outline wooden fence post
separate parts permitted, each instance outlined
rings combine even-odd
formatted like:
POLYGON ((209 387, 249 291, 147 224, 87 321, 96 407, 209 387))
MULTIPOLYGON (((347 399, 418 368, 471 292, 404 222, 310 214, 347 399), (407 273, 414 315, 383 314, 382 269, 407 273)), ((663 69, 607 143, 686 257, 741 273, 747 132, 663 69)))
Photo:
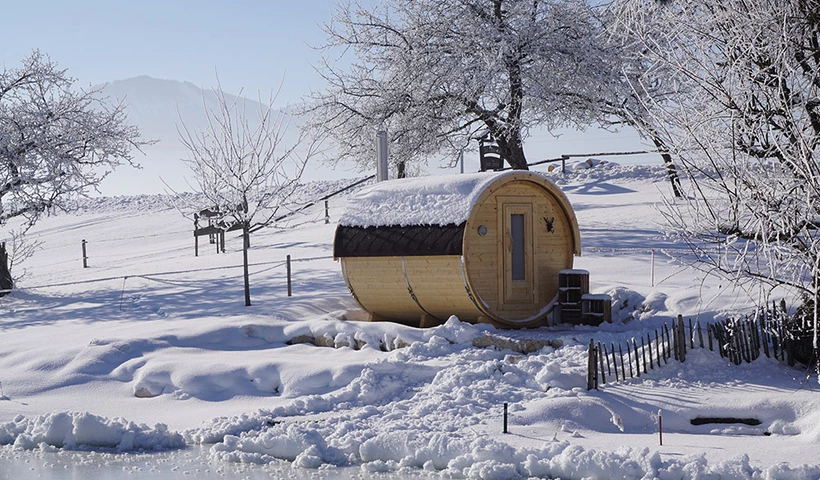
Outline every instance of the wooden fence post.
POLYGON ((728 346, 725 325, 721 323, 715 325, 716 329, 715 331, 716 335, 716 339, 718 343, 718 349, 721 355, 721 357, 728 358, 728 346))
POLYGON ((788 347, 788 339, 786 334, 784 322, 782 316, 778 314, 778 327, 780 338, 780 350, 781 356, 780 360, 785 362, 786 356, 786 350, 788 347))
POLYGON ((655 328, 655 346, 657 365, 660 369, 661 363, 660 365, 661 354, 659 337, 657 328, 656 330, 655 328))
POLYGON ((735 364, 739 366, 742 362, 742 355, 743 353, 741 339, 741 335, 736 324, 733 327, 733 341, 735 353, 735 364))
POLYGON ((736 322, 732 327, 732 332, 735 335, 731 338, 734 340, 735 348, 735 364, 740 365, 743 361, 743 337, 736 322))
POLYGON ((688 319, 689 327, 689 333, 688 340, 689 338, 690 349, 694 349, 694 333, 695 333, 692 320, 691 318, 688 319))
MULTIPOLYGON (((606 384, 606 379, 604 367, 604 355, 602 355, 602 350, 600 342, 598 342, 596 350, 596 355, 598 358, 598 366, 595 367, 600 370, 600 374, 601 384, 606 384)), ((597 387, 597 375, 596 377, 596 389, 597 387)))
POLYGON ((681 361, 681 344, 683 339, 683 335, 681 333, 681 329, 683 322, 681 316, 679 315, 677 320, 673 322, 673 330, 672 334, 673 336, 673 340, 675 344, 673 348, 676 354, 676 360, 681 361))
POLYGON ((326 198, 324 202, 325 210, 325 224, 329 224, 330 223, 329 206, 329 200, 327 199, 326 198))
POLYGON ((587 389, 588 391, 594 388, 595 379, 593 377, 595 374, 594 370, 595 370, 596 359, 595 358, 595 348, 593 339, 590 339, 589 343, 588 360, 588 368, 587 389))
POLYGON ((88 268, 87 259, 88 259, 87 254, 87 247, 86 249, 87 242, 84 238, 82 241, 82 252, 83 268, 88 268))
MULTIPOLYGON (((645 346, 643 337, 641 335, 641 351, 643 363, 643 366, 644 374, 648 373, 647 363, 646 352, 646 346, 645 346)), ((651 358, 651 351, 650 353, 650 360, 651 358)))
POLYGON ((616 382, 619 381, 618 368, 618 366, 615 355, 615 351, 614 342, 611 342, 611 350, 612 358, 614 369, 616 382))
POLYGON ((598 375, 599 374, 598 367, 598 358, 600 354, 599 350, 595 346, 594 348, 595 358, 593 359, 594 361, 594 366, 593 364, 595 376, 594 377, 594 388, 597 390, 599 386, 599 382, 598 375))
POLYGON ((672 337, 673 345, 671 345, 671 349, 674 355, 674 359, 679 362, 679 354, 680 346, 679 348, 678 330, 678 326, 677 322, 673 318, 672 325, 672 337))
POLYGON ((706 332, 707 339, 708 343, 708 347, 710 351, 714 351, 713 347, 712 330, 712 324, 707 323, 706 332))
POLYGON ((287 254, 286 259, 286 263, 287 285, 287 296, 290 297, 292 296, 292 292, 291 271, 291 256, 287 254))
POLYGON ((763 348, 762 342, 760 336, 760 330, 758 327, 760 323, 758 320, 754 319, 749 324, 749 329, 752 333, 752 338, 755 343, 754 356, 755 360, 760 358, 760 353, 763 348))
POLYGON ((739 361, 738 359, 738 364, 742 363, 746 356, 745 339, 743 329, 743 323, 737 320, 735 324, 735 337, 737 341, 737 346, 739 361))

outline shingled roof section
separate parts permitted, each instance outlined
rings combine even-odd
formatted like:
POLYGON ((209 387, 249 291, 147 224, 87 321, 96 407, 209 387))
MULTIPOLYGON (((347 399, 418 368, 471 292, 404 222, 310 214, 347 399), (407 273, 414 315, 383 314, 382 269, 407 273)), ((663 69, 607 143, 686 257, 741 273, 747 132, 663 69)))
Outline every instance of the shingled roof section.
POLYGON ((334 258, 346 257, 410 256, 457 255, 462 255, 463 238, 465 223, 440 226, 405 226, 354 227, 338 225, 334 243, 334 258))

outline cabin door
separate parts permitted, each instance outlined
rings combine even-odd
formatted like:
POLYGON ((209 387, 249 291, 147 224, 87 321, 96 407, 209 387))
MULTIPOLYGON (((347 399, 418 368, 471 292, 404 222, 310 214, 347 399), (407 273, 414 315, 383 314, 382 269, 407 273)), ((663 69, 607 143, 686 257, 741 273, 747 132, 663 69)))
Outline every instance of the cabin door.
POLYGON ((500 206, 499 213, 501 217, 502 235, 499 264, 502 268, 499 297, 501 301, 501 310, 515 310, 519 308, 529 309, 536 300, 535 295, 536 291, 534 265, 534 250, 533 205, 529 203, 523 203, 520 199, 506 198, 500 198, 500 206))

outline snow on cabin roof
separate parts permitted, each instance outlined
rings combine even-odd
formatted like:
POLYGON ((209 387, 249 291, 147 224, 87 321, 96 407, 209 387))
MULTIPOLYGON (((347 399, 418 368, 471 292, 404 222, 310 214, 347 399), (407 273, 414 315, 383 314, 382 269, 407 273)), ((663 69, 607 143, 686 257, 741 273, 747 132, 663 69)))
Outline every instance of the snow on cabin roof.
POLYGON ((487 186, 500 177, 514 173, 513 170, 501 173, 491 172, 412 178, 381 182, 363 189, 350 198, 347 208, 340 220, 340 225, 351 227, 365 227, 429 225, 459 225, 467 220, 478 198, 487 186))

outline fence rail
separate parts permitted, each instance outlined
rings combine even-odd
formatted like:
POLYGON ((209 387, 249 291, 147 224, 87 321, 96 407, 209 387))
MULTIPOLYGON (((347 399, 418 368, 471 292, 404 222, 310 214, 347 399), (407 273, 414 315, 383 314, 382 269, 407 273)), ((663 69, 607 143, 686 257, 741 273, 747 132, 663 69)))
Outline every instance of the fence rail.
POLYGON ((599 385, 636 378, 668 363, 670 359, 685 363, 687 352, 696 348, 717 350, 721 358, 725 358, 734 364, 739 365, 744 362, 751 363, 762 355, 787 362, 791 366, 795 366, 797 342, 788 325, 789 320, 785 304, 781 303, 780 308, 773 304, 771 309, 763 308, 750 316, 702 325, 699 321, 685 320, 680 316, 671 322, 671 327, 666 323, 660 328, 618 344, 611 342, 608 349, 606 344, 590 339, 589 345, 587 390, 598 389, 599 385))

